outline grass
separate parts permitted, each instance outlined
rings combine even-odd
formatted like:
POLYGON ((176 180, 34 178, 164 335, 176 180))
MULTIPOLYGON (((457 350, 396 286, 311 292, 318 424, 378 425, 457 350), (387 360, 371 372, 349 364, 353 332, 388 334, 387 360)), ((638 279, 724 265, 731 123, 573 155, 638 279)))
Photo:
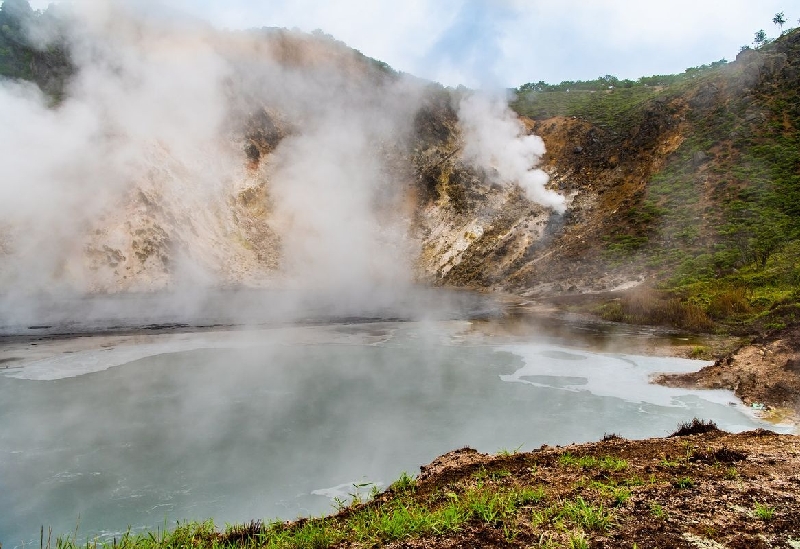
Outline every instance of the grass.
POLYGON ((408 472, 403 471, 397 481, 396 481, 390 485, 389 489, 394 492, 398 493, 402 493, 406 492, 413 491, 416 485, 416 480, 407 473, 408 472))
POLYGON ((615 483, 607 483, 596 481, 589 483, 589 487, 596 490, 602 495, 610 498, 612 505, 616 507, 624 504, 631 498, 631 492, 629 488, 625 486, 620 486, 615 483))
POLYGON ((697 345, 692 347, 689 351, 688 356, 692 359, 705 360, 709 360, 713 358, 712 350, 707 346, 701 345, 697 345))
POLYGON ((670 460, 669 457, 665 456, 659 461, 659 463, 662 467, 671 468, 677 467, 681 466, 681 462, 676 460, 670 460))
POLYGON ((767 505, 756 502, 754 505, 753 513, 759 520, 766 521, 772 520, 774 516, 775 512, 775 508, 767 505))
POLYGON ((603 531, 609 528, 612 523, 612 516, 610 512, 604 509, 602 505, 598 506, 594 506, 588 503, 581 497, 577 497, 576 499, 564 502, 558 516, 566 519, 570 521, 580 528, 590 531, 603 531))
POLYGON ((445 492, 441 497, 415 498, 416 481, 404 472, 377 501, 365 503, 354 502, 339 509, 338 514, 330 517, 300 519, 291 523, 277 521, 269 523, 255 521, 248 524, 228 526, 220 532, 212 521, 178 523, 172 531, 166 529, 139 534, 129 532, 111 541, 92 540, 84 544, 76 541, 77 535, 57 538, 53 549, 177 549, 181 548, 212 549, 231 547, 270 549, 319 549, 345 543, 361 546, 375 546, 411 538, 445 535, 461 530, 468 524, 489 526, 500 529, 508 542, 518 535, 522 517, 540 516, 540 524, 555 523, 571 526, 576 540, 583 539, 583 531, 598 532, 608 529, 612 523, 613 514, 601 505, 593 505, 580 497, 558 501, 547 507, 536 509, 549 498, 544 487, 526 485, 504 486, 492 483, 490 474, 484 481, 474 482, 461 491, 445 492))
MULTIPOLYGON (((714 513, 715 490, 690 491, 694 486, 720 487, 733 497, 729 505, 749 511, 736 514, 740 521, 774 520, 776 509, 740 490, 751 473, 734 485, 722 479, 730 461, 737 458, 737 449, 714 443, 716 435, 707 436, 708 446, 697 439, 668 439, 647 449, 632 448, 636 461, 629 462, 621 458, 575 448, 522 455, 509 459, 503 456, 449 468, 438 477, 421 482, 404 472, 383 492, 369 501, 345 505, 333 516, 301 519, 293 522, 254 522, 217 529, 213 522, 176 524, 175 529, 125 535, 112 541, 76 542, 77 534, 48 545, 45 549, 320 549, 327 547, 374 547, 390 545, 439 546, 456 543, 473 546, 494 545, 553 547, 594 546, 601 539, 625 539, 643 544, 636 534, 645 527, 651 532, 662 531, 663 522, 700 520, 701 528, 714 513), (667 470, 652 467, 660 452, 679 457, 681 470, 667 470), (702 509, 686 508, 680 501, 699 497, 712 504, 702 509), (671 504, 668 518, 662 497, 666 494, 671 504)), ((604 442, 592 447, 605 453, 604 442)))
MULTIPOLYGON (((212 522, 178 524, 174 530, 147 534, 126 534, 120 539, 107 543, 89 542, 88 548, 155 549, 169 549, 183 547, 199 547, 214 548, 235 545, 242 547, 316 549, 346 542, 372 546, 412 537, 447 534, 458 530, 470 522, 502 527, 510 539, 515 535, 515 524, 518 510, 546 499, 545 490, 537 487, 508 488, 486 485, 474 486, 459 494, 451 492, 439 506, 426 505, 411 498, 415 484, 405 472, 392 486, 393 497, 381 505, 355 504, 339 510, 346 520, 338 521, 331 517, 302 519, 294 523, 277 522, 266 524, 255 522, 248 525, 229 527, 220 534, 212 522)), ((55 549, 80 549, 81 545, 70 538, 58 538, 55 549)), ((589 510, 585 510, 583 521, 589 523, 595 520, 589 510)), ((574 510, 570 516, 582 516, 580 510, 574 510)))
POLYGON ((657 503, 650 503, 650 511, 652 515, 656 518, 663 519, 667 517, 666 512, 663 507, 663 506, 657 503))
POLYGON ((510 450, 506 448, 502 448, 498 450, 497 455, 505 457, 507 457, 518 454, 523 445, 524 444, 520 444, 520 445, 510 450))
POLYGON ((589 543, 583 535, 570 535, 569 542, 569 549, 589 549, 590 546, 589 543))
POLYGON ((537 527, 548 525, 553 525, 557 530, 576 529, 581 533, 585 531, 594 532, 603 532, 613 525, 613 513, 602 505, 594 505, 588 502, 583 497, 579 496, 573 499, 563 500, 543 509, 536 509, 532 512, 531 519, 532 524, 537 527))
POLYGON ((585 456, 575 456, 568 452, 566 452, 559 457, 559 463, 566 466, 586 468, 598 468, 606 470, 619 471, 627 468, 628 464, 624 459, 617 458, 613 456, 604 456, 600 458, 591 455, 585 456))
POLYGON ((695 303, 682 299, 673 293, 651 288, 641 287, 626 294, 622 297, 602 305, 598 312, 604 320, 633 324, 671 326, 702 332, 713 330, 714 324, 703 309, 695 303))
POLYGON ((495 481, 510 476, 511 472, 507 470, 500 470, 488 471, 483 467, 482 467, 472 475, 478 480, 485 480, 489 479, 495 481))

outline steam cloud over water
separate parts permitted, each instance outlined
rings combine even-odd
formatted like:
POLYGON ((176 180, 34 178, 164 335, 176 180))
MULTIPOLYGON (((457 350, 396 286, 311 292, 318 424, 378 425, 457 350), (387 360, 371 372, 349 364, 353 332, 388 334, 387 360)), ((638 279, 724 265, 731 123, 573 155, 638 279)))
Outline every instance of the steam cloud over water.
MULTIPOLYGON (((6 81, 0 84, 0 114, 6 122, 0 130, 0 294, 140 291, 232 285, 306 288, 350 296, 410 285, 419 245, 412 234, 408 187, 413 179, 401 165, 426 88, 416 80, 387 72, 331 38, 277 30, 222 32, 192 19, 123 1, 77 1, 49 25, 30 29, 30 35, 44 45, 64 41, 76 70, 58 104, 30 84, 6 81)), ((494 167, 498 181, 521 184, 531 200, 563 213, 564 198, 544 188, 548 176, 532 168, 545 150, 540 138, 523 135, 520 124, 504 102, 474 94, 461 101, 459 112, 465 144, 464 159, 478 167, 494 167)))

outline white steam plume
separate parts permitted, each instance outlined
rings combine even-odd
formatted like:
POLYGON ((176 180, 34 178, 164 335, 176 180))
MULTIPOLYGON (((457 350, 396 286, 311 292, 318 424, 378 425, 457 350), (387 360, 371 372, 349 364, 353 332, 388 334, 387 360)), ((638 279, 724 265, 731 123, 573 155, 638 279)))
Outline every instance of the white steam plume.
POLYGON ((529 199, 558 213, 565 213, 566 204, 563 196, 545 187, 550 177, 542 170, 536 168, 545 152, 544 142, 539 136, 527 134, 524 127, 516 115, 502 98, 475 93, 463 97, 460 103, 458 112, 464 143, 462 158, 473 166, 487 170, 494 181, 503 184, 518 183, 529 199))
MULTIPOLYGON (((202 233, 212 221, 203 213, 229 182, 236 161, 219 138, 226 109, 222 83, 229 72, 222 58, 212 48, 205 30, 196 26, 169 28, 141 19, 118 3, 76 2, 70 15, 64 15, 64 30, 77 71, 61 104, 53 108, 34 86, 6 82, 0 89, 0 103, 6 122, 0 130, 0 216, 5 224, 5 253, 0 270, 4 290, 24 292, 63 290, 118 290, 123 279, 128 289, 152 289, 165 286, 165 277, 144 273, 151 265, 132 268, 132 254, 151 250, 130 249, 133 232, 151 230, 156 213, 144 211, 148 206, 134 203, 136 192, 160 199, 149 206, 179 221, 193 216, 193 229, 202 233), (93 270, 85 258, 108 251, 119 254, 115 273, 93 270)), ((181 231, 159 233, 172 252, 170 259, 155 253, 150 263, 181 258, 183 241, 181 231)), ((180 265, 171 264, 169 269, 178 272, 180 265)))
POLYGON ((222 32, 186 17, 140 7, 127 0, 86 0, 73 3, 57 32, 66 39, 76 70, 62 102, 54 108, 34 85, 0 83, 0 112, 7 123, 0 128, 0 292, 25 293, 67 289, 81 291, 151 290, 206 285, 265 283, 354 293, 380 285, 392 287, 410 282, 411 266, 407 219, 402 212, 402 187, 384 161, 388 150, 399 145, 408 134, 422 88, 401 78, 387 79, 370 73, 368 62, 338 43, 291 32, 222 32), (285 136, 255 170, 248 167, 241 136, 245 117, 268 108, 285 118, 285 136), (278 258, 278 274, 252 250, 252 234, 266 242, 262 247, 278 258), (242 214, 238 196, 245 189, 266 202, 242 214))

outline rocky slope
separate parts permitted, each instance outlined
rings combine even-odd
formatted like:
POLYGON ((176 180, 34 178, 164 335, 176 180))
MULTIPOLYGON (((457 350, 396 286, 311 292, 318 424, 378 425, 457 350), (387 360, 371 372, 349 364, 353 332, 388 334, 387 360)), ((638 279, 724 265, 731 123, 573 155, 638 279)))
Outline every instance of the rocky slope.
MULTIPOLYGON (((679 75, 608 88, 540 91, 540 86, 522 86, 513 107, 520 115, 522 134, 541 135, 547 148, 540 165, 550 177, 549 188, 567 197, 565 214, 533 202, 517 181, 501 179, 496 165, 470 163, 460 110, 465 91, 445 89, 398 74, 325 35, 270 29, 245 33, 193 32, 168 40, 141 22, 110 21, 102 31, 120 37, 108 59, 145 58, 122 75, 145 82, 133 90, 111 70, 97 80, 98 67, 82 58, 81 45, 98 37, 64 35, 53 52, 69 52, 71 61, 37 72, 36 82, 63 82, 52 112, 62 115, 75 105, 108 110, 119 104, 96 92, 112 84, 127 104, 145 103, 148 95, 165 98, 161 111, 139 113, 157 129, 127 136, 134 148, 104 142, 105 152, 82 151, 87 162, 101 158, 114 169, 71 163, 48 166, 45 175, 78 173, 67 183, 90 188, 86 197, 71 200, 45 185, 33 210, 10 207, 0 228, 1 276, 4 288, 36 290, 63 286, 96 292, 157 289, 188 284, 243 286, 299 284, 324 285, 329 278, 368 284, 367 277, 390 284, 411 279, 425 283, 504 291, 531 297, 598 295, 598 302, 618 297, 601 311, 610 320, 666 324, 696 330, 722 329, 747 334, 794 324, 800 276, 800 172, 798 92, 800 88, 800 32, 792 31, 759 49, 743 51, 733 63, 720 62, 679 75), (190 49, 199 59, 170 58, 170 91, 182 92, 185 79, 208 101, 182 101, 180 94, 165 95, 163 53, 190 49), (141 33, 155 33, 145 49, 138 41, 141 33), (199 62, 211 67, 212 78, 194 69, 199 62), (640 286, 639 294, 608 294, 640 286)), ((21 28, 3 31, 21 50, 6 62, 42 51, 20 45, 21 28)), ((104 135, 135 126, 131 117, 121 117, 104 135)), ((9 76, 32 78, 9 69, 9 76)))

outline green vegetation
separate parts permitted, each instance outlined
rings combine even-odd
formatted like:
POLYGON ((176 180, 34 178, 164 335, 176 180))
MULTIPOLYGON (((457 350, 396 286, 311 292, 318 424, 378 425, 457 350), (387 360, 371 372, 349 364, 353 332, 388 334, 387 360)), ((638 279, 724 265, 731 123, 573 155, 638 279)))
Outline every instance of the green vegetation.
MULTIPOLYGON (((784 498, 779 509, 767 504, 783 497, 779 489, 771 489, 769 479, 790 479, 796 468, 782 464, 770 465, 745 459, 747 451, 757 454, 774 447, 774 439, 757 432, 733 435, 706 432, 692 439, 668 438, 656 441, 624 441, 614 445, 614 455, 607 454, 608 442, 564 449, 547 448, 536 452, 492 457, 476 454, 473 461, 446 462, 445 467, 416 480, 404 472, 384 493, 373 493, 370 501, 355 500, 337 509, 334 515, 286 522, 253 522, 217 528, 213 522, 187 523, 143 533, 130 532, 114 539, 79 541, 77 533, 52 541, 42 530, 42 549, 233 549, 409 546, 414 547, 493 546, 562 548, 596 546, 611 540, 625 540, 628 546, 659 547, 680 544, 688 527, 728 547, 734 536, 755 520, 770 521, 770 543, 792 533, 790 518, 797 516, 798 506, 784 498), (678 456, 678 469, 655 467, 661 455, 678 456), (726 471, 735 460, 743 472, 730 483, 726 471), (718 530, 720 520, 730 527, 718 530)), ((787 435, 781 439, 785 459, 792 459, 798 442, 787 435)))
POLYGON ((621 132, 640 121, 643 115, 641 109, 648 101, 661 94, 660 89, 648 87, 637 87, 596 91, 546 91, 520 92, 511 105, 515 111, 535 119, 541 119, 559 116, 577 116, 605 129, 621 132))
POLYGON ((644 287, 629 293, 620 298, 602 305, 598 312, 603 319, 611 321, 635 324, 663 325, 680 326, 686 329, 698 331, 706 331, 712 328, 713 324, 701 307, 694 303, 683 300, 677 295, 644 287))
POLYGON ((666 513, 664 509, 660 504, 656 503, 650 503, 650 511, 653 516, 660 519, 666 518, 666 513))
MULTIPOLYGON (((578 117, 598 128, 598 167, 615 151, 624 151, 638 143, 648 155, 657 154, 655 144, 671 135, 677 147, 649 177, 643 189, 625 203, 599 239, 603 244, 602 257, 610 268, 635 266, 642 272, 649 272, 659 283, 606 304, 598 311, 604 319, 618 322, 672 326, 702 332, 750 333, 800 323, 800 164, 800 29, 793 29, 772 40, 756 38, 758 49, 746 50, 734 64, 721 61, 687 70, 684 74, 620 81, 608 75, 589 82, 531 83, 520 87, 513 107, 520 113, 540 120, 556 116, 578 117)), ((773 22, 782 28, 786 18, 779 12, 773 22)), ((695 350, 695 357, 708 358, 702 349, 695 350)))
POLYGON ((411 491, 415 488, 416 482, 414 478, 409 475, 404 470, 398 480, 391 484, 389 488, 392 492, 401 493, 411 491))
POLYGON ((753 509, 754 514, 757 518, 761 520, 766 521, 772 520, 775 512, 775 508, 767 505, 756 502, 753 509))
POLYGON ((623 486, 612 480, 601 481, 595 480, 579 484, 579 486, 583 486, 594 491, 602 497, 610 500, 613 507, 617 507, 624 504, 630 499, 631 495, 630 484, 627 478, 623 486))
POLYGON ((572 501, 567 501, 562 504, 557 516, 558 517, 569 521, 581 528, 590 531, 602 531, 608 529, 612 522, 612 515, 601 506, 593 506, 586 502, 581 496, 572 501))
POLYGON ((628 465, 626 461, 612 456, 604 456, 600 458, 591 455, 585 456, 574 456, 570 453, 566 452, 559 457, 559 463, 566 466, 586 468, 598 468, 607 470, 618 471, 625 469, 628 465))
MULTIPOLYGON (((530 486, 509 487, 479 483, 462 492, 448 491, 440 504, 432 502, 426 505, 412 499, 414 481, 404 473, 387 493, 393 497, 383 500, 381 505, 353 503, 332 517, 305 519, 292 523, 277 522, 266 524, 255 522, 245 525, 229 526, 222 532, 218 532, 213 522, 178 524, 175 529, 140 534, 128 533, 110 543, 90 542, 87 548, 106 547, 117 549, 162 549, 184 547, 227 547, 231 546, 271 548, 322 548, 346 541, 371 546, 411 537, 445 534, 459 530, 469 522, 503 528, 509 538, 514 536, 519 512, 528 506, 537 504, 546 498, 544 489, 530 486)), ((606 528, 610 522, 610 514, 601 507, 596 509, 578 497, 578 500, 564 502, 553 508, 553 518, 560 518, 590 530, 606 528)), ((57 538, 55 545, 56 549, 78 549, 82 547, 72 538, 57 538)))
POLYGON ((511 475, 510 471, 506 470, 487 471, 486 469, 482 467, 472 476, 478 480, 484 480, 489 479, 494 480, 498 480, 511 475))
POLYGON ((689 358, 701 360, 710 360, 713 356, 710 348, 706 346, 702 345, 696 345, 691 348, 689 352, 689 358))
POLYGON ((57 8, 52 7, 43 12, 33 10, 27 0, 4 0, 0 9, 0 77, 33 81, 56 101, 62 97, 66 81, 72 73, 73 69, 63 41, 57 38, 59 31, 59 19, 54 13, 57 8), (55 38, 52 42, 42 47, 33 46, 27 34, 27 26, 39 24, 49 29, 55 38))
POLYGON ((669 97, 667 90, 674 92, 703 75, 727 64, 726 59, 711 64, 690 68, 680 75, 657 75, 631 80, 621 80, 611 75, 602 76, 590 81, 565 81, 555 85, 542 82, 524 84, 516 89, 516 99, 511 105, 516 112, 535 119, 542 119, 559 116, 576 116, 607 130, 623 133, 638 125, 644 117, 644 109, 653 99, 669 97))
POLYGON ((728 480, 736 480, 740 477, 739 476, 738 470, 734 467, 730 467, 726 469, 725 474, 725 478, 728 480))

